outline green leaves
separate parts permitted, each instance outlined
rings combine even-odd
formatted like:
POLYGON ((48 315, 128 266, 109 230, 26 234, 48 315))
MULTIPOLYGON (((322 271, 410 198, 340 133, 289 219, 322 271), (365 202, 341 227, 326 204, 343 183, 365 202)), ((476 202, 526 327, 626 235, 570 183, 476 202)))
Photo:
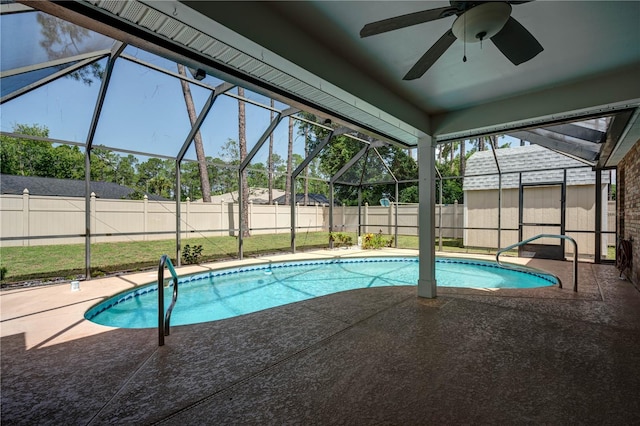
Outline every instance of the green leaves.
POLYGON ((202 245, 197 245, 191 246, 187 244, 183 247, 182 258, 183 263, 188 264, 198 264, 203 251, 202 245))

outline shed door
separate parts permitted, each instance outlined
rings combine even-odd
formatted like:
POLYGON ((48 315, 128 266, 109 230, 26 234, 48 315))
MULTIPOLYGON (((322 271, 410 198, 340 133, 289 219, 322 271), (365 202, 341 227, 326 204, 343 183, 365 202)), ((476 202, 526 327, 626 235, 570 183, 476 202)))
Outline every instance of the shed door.
MULTIPOLYGON (((524 184, 520 186, 520 217, 519 230, 520 242, 540 234, 546 234, 563 235, 565 227, 564 212, 565 187, 563 183, 534 184, 524 184)), ((519 247, 519 256, 564 260, 564 240, 556 238, 542 238, 519 247)))

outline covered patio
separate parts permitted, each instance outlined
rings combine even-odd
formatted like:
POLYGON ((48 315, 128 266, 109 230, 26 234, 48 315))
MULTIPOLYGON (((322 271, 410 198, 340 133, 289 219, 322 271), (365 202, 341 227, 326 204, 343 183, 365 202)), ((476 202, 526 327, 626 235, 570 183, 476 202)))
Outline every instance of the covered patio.
MULTIPOLYGON (((640 293, 626 281, 620 280, 614 266, 580 263, 580 291, 575 294, 569 286, 529 290, 478 290, 441 288, 437 299, 416 298, 415 287, 394 287, 349 291, 216 322, 174 327, 164 346, 158 347, 155 329, 112 329, 85 320, 82 315, 91 306, 114 293, 154 279, 151 273, 135 274, 83 282, 80 291, 71 292, 68 284, 0 292, 2 308, 2 422, 8 424, 303 424, 498 424, 634 424, 640 421, 640 402, 636 392, 640 384, 640 293)), ((530 259, 518 262, 550 271, 570 283, 572 271, 568 262, 530 259)), ((286 256, 290 259, 336 257, 335 250, 286 256)), ((184 267, 180 273, 197 272, 222 266, 218 264, 184 267)), ((407 251, 386 249, 384 255, 416 254, 407 251)), ((261 260, 282 260, 281 256, 261 260)))
MULTIPOLYGON (((640 422, 640 340, 640 324, 638 195, 640 119, 640 2, 510 2, 510 13, 544 48, 534 57, 516 67, 495 43, 453 40, 449 32, 455 18, 480 5, 475 2, 239 2, 78 0, 66 2, 26 0, 1 6, 6 13, 20 13, 31 7, 117 40, 117 46, 101 51, 107 66, 86 141, 78 142, 85 150, 88 189, 91 147, 112 66, 129 45, 192 68, 192 76, 214 76, 224 82, 209 99, 237 85, 287 105, 277 119, 302 108, 329 124, 347 127, 386 143, 418 151, 420 250, 420 277, 416 287, 354 290, 215 322, 175 327, 165 346, 157 347, 156 330, 109 329, 83 319, 89 307, 117 293, 154 280, 149 272, 86 280, 78 292, 70 292, 68 284, 7 290, 0 293, 2 334, 2 420, 8 424, 64 423, 75 424, 209 424, 422 424, 439 423, 632 424, 640 422), (526 139, 582 161, 598 172, 619 167, 618 236, 633 242, 633 258, 625 281, 612 264, 579 263, 579 289, 485 290, 438 288, 435 276, 435 152, 438 144, 498 133, 526 139), (360 30, 369 23, 430 9, 441 11, 412 25, 361 39, 360 30), (406 78, 415 63, 443 39, 449 43, 422 74, 406 78)), ((512 261, 554 273, 567 283, 573 281, 571 262, 520 258, 512 261)), ((295 254, 295 229, 292 225, 292 257, 335 257, 335 250, 295 254)), ((178 156, 188 151, 200 123, 189 127, 178 156)), ((182 274, 231 265, 224 263, 180 268, 182 274)), ((27 85, 2 97, 2 103, 34 88, 27 85)), ((402 250, 384 249, 383 254, 408 254, 402 250)), ((237 262, 267 262, 276 258, 268 257, 237 262)), ((23 68, 3 79, 32 72, 23 68)), ((242 236, 237 250, 242 259, 242 236)))

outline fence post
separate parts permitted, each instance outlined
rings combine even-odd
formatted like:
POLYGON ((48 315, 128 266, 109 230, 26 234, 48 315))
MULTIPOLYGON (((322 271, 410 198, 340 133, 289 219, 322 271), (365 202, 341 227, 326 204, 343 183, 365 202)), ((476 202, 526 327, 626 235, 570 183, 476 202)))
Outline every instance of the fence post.
POLYGON ((369 219, 368 221, 369 210, 369 206, 368 202, 365 202, 364 208, 363 227, 363 233, 365 233, 365 234, 369 232, 368 227, 369 219))
POLYGON ((275 213, 275 233, 277 234, 279 233, 278 224, 278 214, 279 210, 278 207, 278 203, 276 200, 273 205, 274 205, 275 213))
POLYGON ((457 239, 459 234, 457 233, 459 232, 458 227, 458 219, 457 221, 458 213, 458 200, 454 200, 453 219, 453 226, 455 227, 453 235, 454 239, 457 239))
POLYGON ((189 233, 190 213, 190 206, 191 204, 190 197, 186 197, 186 208, 184 226, 184 232, 185 238, 189 238, 189 233))
POLYGON ((388 216, 388 225, 387 234, 392 235, 393 217, 394 203, 392 202, 389 203, 388 216))
POLYGON ((97 227, 97 219, 96 221, 97 213, 97 209, 96 196, 95 192, 91 192, 90 197, 90 211, 92 219, 91 222, 91 233, 93 241, 91 242, 96 243, 96 239, 97 237, 95 235, 97 231, 96 229, 97 227))
POLYGON ((223 199, 221 199, 220 202, 220 227, 221 231, 219 231, 219 235, 225 235, 225 233, 224 229, 227 229, 229 225, 225 226, 225 219, 224 221, 225 215, 225 203, 223 199))
POLYGON ((26 246, 30 246, 30 239, 27 237, 30 237, 30 204, 29 206, 30 200, 29 191, 26 187, 23 191, 23 231, 22 236, 27 238, 22 240, 22 245, 24 246, 26 241, 26 246))
POLYGON ((148 228, 148 196, 146 193, 143 198, 143 231, 144 235, 143 236, 143 240, 146 241, 148 240, 148 234, 147 236, 148 228))
POLYGON ((253 222, 253 200, 251 199, 249 200, 248 211, 248 217, 246 227, 249 232, 251 231, 251 226, 253 222))
POLYGON ((342 219, 341 226, 341 232, 344 232, 345 224, 345 219, 346 213, 345 211, 346 207, 343 203, 342 205, 342 210, 341 208, 342 214, 342 216, 341 221, 342 219))
POLYGON ((315 216, 314 231, 317 231, 318 229, 319 220, 318 215, 319 209, 318 207, 319 205, 316 201, 315 204, 315 216))

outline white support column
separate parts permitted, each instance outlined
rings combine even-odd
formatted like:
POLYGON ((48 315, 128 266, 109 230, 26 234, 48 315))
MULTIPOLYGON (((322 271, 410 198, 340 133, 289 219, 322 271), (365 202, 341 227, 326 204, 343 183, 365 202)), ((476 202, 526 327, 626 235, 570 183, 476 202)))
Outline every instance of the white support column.
POLYGON ((419 234, 419 264, 418 297, 436 298, 435 259, 435 193, 434 189, 435 177, 435 143, 430 136, 422 136, 418 142, 419 186, 419 207, 418 212, 419 234))

